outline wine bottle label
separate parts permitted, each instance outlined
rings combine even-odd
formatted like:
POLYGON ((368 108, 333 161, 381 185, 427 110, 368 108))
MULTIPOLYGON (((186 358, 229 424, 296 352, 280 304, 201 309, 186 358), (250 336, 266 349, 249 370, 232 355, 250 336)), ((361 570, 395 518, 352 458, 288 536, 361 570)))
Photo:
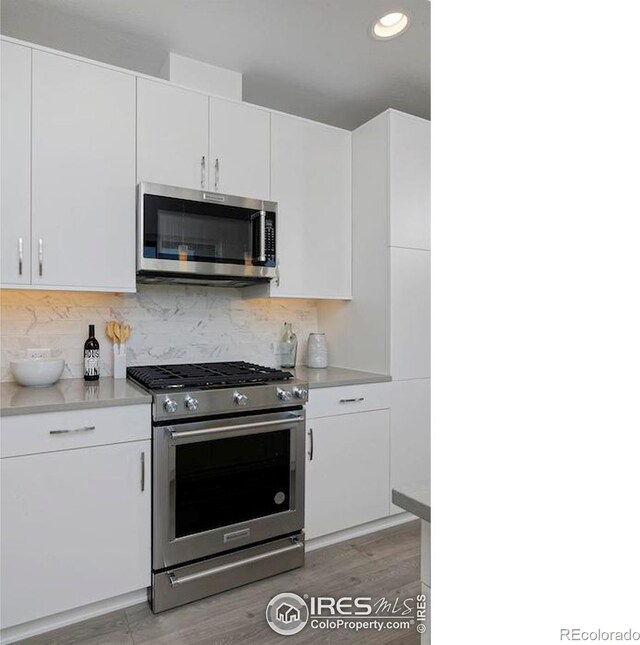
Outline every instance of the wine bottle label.
POLYGON ((99 349, 85 349, 84 352, 84 376, 95 376, 99 375, 99 357, 100 353, 99 349))

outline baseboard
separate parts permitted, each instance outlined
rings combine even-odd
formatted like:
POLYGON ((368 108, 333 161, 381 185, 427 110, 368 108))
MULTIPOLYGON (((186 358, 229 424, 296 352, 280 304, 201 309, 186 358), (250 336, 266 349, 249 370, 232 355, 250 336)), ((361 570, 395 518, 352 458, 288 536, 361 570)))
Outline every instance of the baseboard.
POLYGON ((394 527, 413 520, 417 520, 416 516, 407 512, 397 514, 331 534, 307 540, 305 546, 305 551, 307 552, 346 541, 378 531, 394 527))
MULTIPOLYGON (((35 636, 97 616, 128 607, 148 600, 146 588, 54 615, 0 630, 0 644, 7 645, 30 637, 35 636)), ((417 519, 414 515, 405 512, 327 535, 305 541, 305 551, 309 552, 322 548, 406 523, 417 519)))
POLYGON ((16 642, 23 639, 41 634, 104 614, 147 601, 147 588, 135 591, 101 601, 25 623, 0 630, 0 641, 3 645, 16 642))

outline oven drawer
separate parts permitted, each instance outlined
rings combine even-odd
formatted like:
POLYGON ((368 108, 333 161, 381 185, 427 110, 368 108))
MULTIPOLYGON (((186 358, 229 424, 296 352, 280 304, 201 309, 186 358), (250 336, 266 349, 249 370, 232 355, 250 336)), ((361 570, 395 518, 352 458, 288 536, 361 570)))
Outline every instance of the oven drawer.
POLYGON ((306 406, 306 418, 314 418, 383 409, 389 408, 391 395, 390 382, 381 383, 347 386, 341 386, 322 388, 314 388, 309 390, 309 400, 306 406))
POLYGON ((151 439, 151 410, 148 404, 136 405, 21 415, 3 418, 0 436, 0 453, 3 458, 29 454, 40 453, 141 440, 151 439))
POLYGON ((153 575, 151 600, 152 610, 156 613, 214 594, 287 571, 304 565, 304 533, 298 534, 209 559, 205 561, 171 569, 153 575))

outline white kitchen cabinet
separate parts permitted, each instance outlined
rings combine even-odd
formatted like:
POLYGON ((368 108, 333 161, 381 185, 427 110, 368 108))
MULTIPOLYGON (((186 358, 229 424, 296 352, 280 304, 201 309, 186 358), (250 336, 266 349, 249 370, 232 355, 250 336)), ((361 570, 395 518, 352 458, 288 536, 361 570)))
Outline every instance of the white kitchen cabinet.
POLYGON ((413 116, 390 110, 389 117, 389 208, 392 215, 390 219, 390 246, 429 250, 430 246, 430 122, 413 116))
POLYGON ((137 78, 137 180, 194 189, 208 189, 209 108, 207 95, 147 79, 137 78))
POLYGON ((311 539, 332 533, 388 516, 390 498, 389 475, 389 410, 372 411, 311 419, 307 419, 307 448, 305 510, 305 531, 307 538, 311 539))
POLYGON ((278 278, 265 288, 245 289, 245 295, 326 299, 351 299, 351 159, 350 132, 281 113, 271 113, 271 199, 278 203, 277 232, 278 278))
MULTIPOLYGON (((430 379, 413 379, 415 380, 395 381, 391 382, 390 453, 390 485, 392 489, 421 482, 430 481, 430 379)), ((403 512, 401 508, 391 504, 391 513, 403 512)))
POLYGON ((30 252, 31 244, 30 166, 31 160, 31 49, 4 41, 1 43, 0 108, 1 125, 0 196, 1 281, 2 286, 30 284, 31 279, 30 252))
POLYGON ((394 380, 430 377, 430 251, 391 247, 390 252, 390 367, 394 380))
POLYGON ((336 387, 312 388, 306 408, 307 417, 313 418, 355 413, 389 408, 391 401, 391 393, 389 381, 379 383, 359 384, 336 387))
POLYGON ((1 623, 5 628, 143 588, 150 584, 150 440, 6 458, 1 460, 1 544, 2 566, 1 593, 1 623))
POLYGON ((209 187, 211 191, 259 199, 270 200, 270 112, 265 110, 241 103, 210 97, 209 102, 209 161, 209 187))
POLYGON ((149 407, 145 405, 130 405, 117 408, 109 407, 68 410, 11 416, 2 419, 2 432, 0 432, 0 455, 4 458, 40 453, 91 447, 122 442, 144 440, 150 437, 149 407), (77 430, 74 432, 59 432, 62 430, 77 430))
POLYGON ((323 302, 319 307, 319 326, 326 334, 336 366, 390 374, 394 380, 430 377, 429 318, 430 314, 429 169, 429 121, 389 109, 352 132, 353 194, 353 301, 346 306, 323 302))
POLYGON ((135 79, 129 75, 62 56, 34 50, 32 73, 32 247, 31 260, 32 284, 42 288, 135 291, 135 79))

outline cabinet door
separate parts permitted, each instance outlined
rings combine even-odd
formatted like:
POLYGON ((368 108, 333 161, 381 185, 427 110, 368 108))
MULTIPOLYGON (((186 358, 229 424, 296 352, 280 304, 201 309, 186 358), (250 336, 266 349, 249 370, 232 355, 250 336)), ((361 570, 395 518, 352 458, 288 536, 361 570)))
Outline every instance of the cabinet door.
POLYGON ((277 251, 279 263, 279 285, 274 285, 271 295, 279 297, 294 297, 347 299, 351 297, 351 196, 350 183, 351 161, 349 132, 294 117, 273 113, 271 117, 272 130, 271 145, 271 200, 278 202, 277 239, 277 251))
POLYGON ((391 373, 394 380, 400 379, 425 378, 430 377, 430 252, 426 251, 391 247, 390 252, 390 319, 391 323, 390 338, 390 359, 391 373))
POLYGON ((7 627, 140 589, 150 585, 150 441, 145 441, 1 459, 1 487, 2 625, 7 627))
POLYGON ((389 477, 389 410, 379 410, 364 413, 350 414, 307 420, 307 452, 305 506, 305 531, 308 538, 314 538, 362 524, 388 515, 390 498, 389 477))
POLYGON ((145 79, 137 78, 137 180, 195 189, 207 189, 207 154, 209 131, 208 99, 205 95, 145 79))
POLYGON ((390 118, 390 245, 394 246, 430 250, 430 121, 392 111, 390 118))
POLYGON ((270 112, 240 103, 210 98, 210 121, 209 188, 215 192, 268 200, 270 195, 270 112))
POLYGON ((44 287, 94 290, 135 291, 135 81, 133 76, 48 53, 33 51, 32 160, 32 283, 44 287))
MULTIPOLYGON (((390 463, 391 488, 430 481, 430 379, 415 379, 404 381, 392 381, 391 386, 392 397, 391 418, 390 463)), ((391 503, 392 514, 404 511, 391 503)))
POLYGON ((1 130, 0 190, 1 208, 0 226, 1 252, 1 284, 6 285, 29 284, 31 280, 30 255, 30 231, 31 223, 30 200, 31 124, 31 49, 2 41, 1 48, 0 102, 1 130))

